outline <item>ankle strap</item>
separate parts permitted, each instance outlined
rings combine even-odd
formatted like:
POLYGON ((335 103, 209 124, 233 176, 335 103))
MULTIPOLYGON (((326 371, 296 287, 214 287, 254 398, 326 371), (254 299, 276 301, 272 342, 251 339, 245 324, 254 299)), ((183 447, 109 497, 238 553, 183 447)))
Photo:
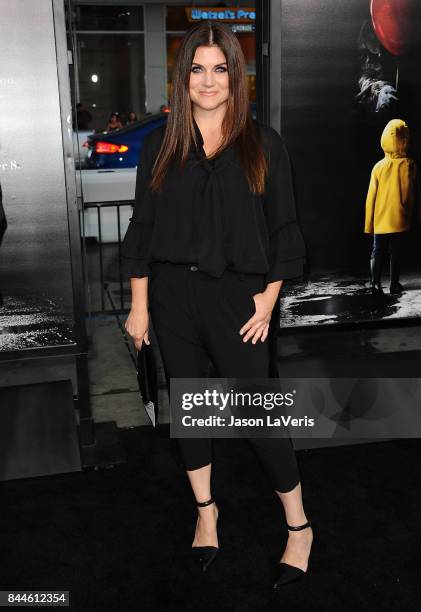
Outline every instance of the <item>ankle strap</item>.
POLYGON ((306 523, 300 526, 291 526, 287 524, 287 526, 288 530, 293 531, 298 531, 304 529, 308 527, 311 527, 311 520, 308 520, 306 523))
POLYGON ((204 507, 209 505, 215 502, 213 498, 211 498, 207 501, 203 502, 196 502, 198 507, 204 507))

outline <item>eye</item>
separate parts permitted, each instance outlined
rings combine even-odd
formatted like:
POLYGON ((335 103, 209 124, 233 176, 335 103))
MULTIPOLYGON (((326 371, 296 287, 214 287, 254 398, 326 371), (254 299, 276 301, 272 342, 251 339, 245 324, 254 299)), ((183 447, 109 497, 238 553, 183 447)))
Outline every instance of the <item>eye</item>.
MULTIPOLYGON (((191 71, 191 72, 196 73, 201 71, 202 70, 201 67, 197 66, 192 66, 191 71)), ((227 72, 227 68, 223 66, 220 66, 216 68, 215 71, 220 72, 227 72)))

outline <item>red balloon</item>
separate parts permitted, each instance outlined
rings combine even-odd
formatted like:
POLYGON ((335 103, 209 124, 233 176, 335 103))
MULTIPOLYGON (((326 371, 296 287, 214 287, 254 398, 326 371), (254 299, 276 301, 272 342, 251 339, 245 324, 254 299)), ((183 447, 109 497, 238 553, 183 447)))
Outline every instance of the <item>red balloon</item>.
POLYGON ((374 29, 379 40, 384 47, 392 54, 396 56, 403 55, 407 50, 411 40, 413 19, 412 12, 412 0, 371 0, 370 10, 374 29))

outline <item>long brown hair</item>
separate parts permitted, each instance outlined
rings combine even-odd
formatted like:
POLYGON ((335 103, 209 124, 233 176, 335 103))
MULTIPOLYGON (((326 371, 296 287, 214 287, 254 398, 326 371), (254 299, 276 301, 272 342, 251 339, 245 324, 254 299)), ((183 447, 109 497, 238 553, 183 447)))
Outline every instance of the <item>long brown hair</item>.
POLYGON ((186 32, 179 50, 174 68, 170 108, 164 138, 153 168, 153 177, 149 187, 154 191, 159 191, 168 166, 174 157, 179 159, 182 168, 187 158, 189 150, 193 142, 197 145, 193 120, 192 105, 189 93, 189 84, 192 64, 196 50, 200 46, 218 45, 226 58, 229 80, 229 95, 226 112, 221 126, 222 138, 221 144, 211 157, 214 157, 227 147, 235 145, 239 161, 245 173, 250 190, 255 193, 263 193, 267 168, 267 164, 258 132, 255 128, 250 111, 244 56, 236 35, 226 26, 217 22, 206 21, 194 25, 186 32))

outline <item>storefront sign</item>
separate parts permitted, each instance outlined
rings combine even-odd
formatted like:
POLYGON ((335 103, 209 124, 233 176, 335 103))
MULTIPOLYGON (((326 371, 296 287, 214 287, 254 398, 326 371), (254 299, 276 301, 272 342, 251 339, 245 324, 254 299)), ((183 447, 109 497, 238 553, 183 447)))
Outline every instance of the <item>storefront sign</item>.
POLYGON ((192 8, 188 7, 186 11, 188 19, 191 22, 206 20, 211 20, 229 22, 251 23, 255 21, 255 8, 228 9, 216 7, 206 8, 206 10, 198 8, 192 8))

